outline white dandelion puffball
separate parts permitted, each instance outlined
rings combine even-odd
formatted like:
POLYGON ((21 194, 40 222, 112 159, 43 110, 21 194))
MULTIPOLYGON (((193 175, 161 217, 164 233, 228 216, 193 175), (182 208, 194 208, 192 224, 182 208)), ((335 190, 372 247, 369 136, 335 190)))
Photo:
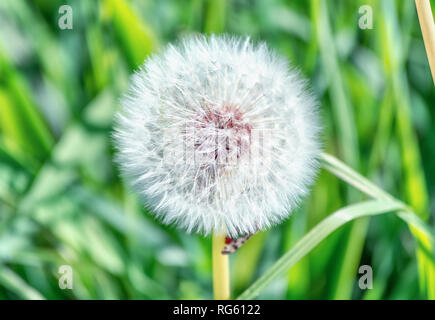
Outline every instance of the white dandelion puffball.
POLYGON ((166 224, 173 224, 188 231, 207 235, 213 232, 235 237, 263 230, 285 219, 307 193, 316 173, 320 149, 317 104, 298 73, 264 44, 255 45, 248 39, 226 36, 198 36, 188 38, 175 45, 170 45, 162 52, 149 58, 134 75, 128 92, 121 101, 122 109, 117 117, 114 136, 120 170, 154 215, 166 224))

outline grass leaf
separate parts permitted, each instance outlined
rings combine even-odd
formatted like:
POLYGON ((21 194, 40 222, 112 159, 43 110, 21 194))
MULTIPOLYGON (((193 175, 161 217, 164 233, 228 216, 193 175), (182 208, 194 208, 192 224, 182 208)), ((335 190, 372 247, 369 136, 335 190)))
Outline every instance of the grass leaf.
POLYGON ((28 285, 25 280, 19 277, 15 272, 8 268, 0 265, 0 284, 16 294, 17 294, 20 299, 37 300, 43 300, 44 298, 38 291, 28 285))
POLYGON ((116 34, 121 46, 127 57, 130 68, 134 69, 142 63, 147 55, 154 51, 157 46, 157 39, 150 27, 143 21, 139 17, 129 3, 123 0, 106 0, 104 3, 107 10, 113 23, 116 34))
POLYGON ((369 216, 394 211, 400 210, 404 208, 403 204, 392 200, 370 200, 345 207, 337 211, 326 218, 312 229, 290 250, 285 254, 264 274, 252 285, 239 296, 238 299, 251 299, 258 295, 258 293, 278 277, 284 275, 288 270, 292 266, 312 250, 318 244, 334 231, 346 223, 355 219, 365 216, 369 216))
POLYGON ((284 274, 291 267, 307 254, 318 244, 329 235, 347 222, 366 216, 371 216, 388 212, 396 211, 398 216, 408 224, 412 233, 417 240, 419 246, 418 250, 420 259, 424 260, 424 264, 420 266, 425 269, 426 278, 425 287, 430 298, 434 292, 434 280, 435 260, 433 256, 433 243, 434 235, 430 228, 407 206, 384 191, 331 155, 325 154, 321 154, 322 163, 326 169, 348 183, 376 199, 363 202, 345 207, 337 211, 326 218, 313 228, 291 249, 286 253, 264 274, 238 297, 238 299, 251 299, 258 295, 258 293, 278 277, 284 274))

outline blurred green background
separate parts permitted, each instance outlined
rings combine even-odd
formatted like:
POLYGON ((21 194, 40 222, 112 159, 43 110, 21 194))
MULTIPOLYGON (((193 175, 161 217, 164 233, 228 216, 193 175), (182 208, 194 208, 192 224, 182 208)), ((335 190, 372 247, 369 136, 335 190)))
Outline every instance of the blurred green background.
MULTIPOLYGON (((114 114, 118 108, 118 99, 128 84, 129 76, 147 56, 182 36, 197 32, 247 35, 267 43, 291 61, 310 80, 313 91, 321 102, 321 114, 325 128, 323 137, 325 149, 410 206, 434 228, 435 180, 435 93, 414 4, 411 0, 344 1, 224 0, 95 1, 1 0, 0 5, 0 299, 197 299, 212 298, 210 239, 184 233, 161 225, 144 211, 136 196, 123 184, 112 161, 114 151, 110 137, 114 114), (73 30, 61 30, 58 26, 59 6, 69 4, 73 10, 73 30), (70 265, 73 270, 73 290, 60 290, 58 282, 60 265, 70 265), (362 30, 358 27, 359 7, 366 4, 373 8, 373 29, 362 30)), ((404 223, 390 214, 377 217, 361 219, 338 230, 292 268, 287 277, 277 280, 259 296, 265 299, 415 299, 427 297, 419 282, 419 271, 415 253, 416 244, 404 223), (358 286, 358 267, 365 264, 373 267, 373 290, 361 290, 358 286)), ((233 297, 241 292, 270 266, 314 225, 340 207, 364 199, 361 194, 322 170, 311 195, 287 222, 253 238, 231 258, 233 297)))

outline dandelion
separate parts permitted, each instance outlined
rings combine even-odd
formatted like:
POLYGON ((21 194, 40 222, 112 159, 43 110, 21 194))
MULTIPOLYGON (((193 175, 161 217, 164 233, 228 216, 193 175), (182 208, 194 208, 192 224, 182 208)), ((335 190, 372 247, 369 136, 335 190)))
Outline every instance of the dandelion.
POLYGON ((316 173, 320 148, 316 101, 306 88, 306 83, 296 70, 264 44, 254 44, 248 39, 225 36, 198 36, 185 39, 177 45, 170 45, 160 54, 150 57, 133 77, 129 91, 121 100, 122 109, 117 118, 115 140, 118 151, 117 160, 124 175, 152 212, 166 224, 173 224, 189 232, 224 235, 235 238, 266 229, 288 217, 307 193, 316 173))

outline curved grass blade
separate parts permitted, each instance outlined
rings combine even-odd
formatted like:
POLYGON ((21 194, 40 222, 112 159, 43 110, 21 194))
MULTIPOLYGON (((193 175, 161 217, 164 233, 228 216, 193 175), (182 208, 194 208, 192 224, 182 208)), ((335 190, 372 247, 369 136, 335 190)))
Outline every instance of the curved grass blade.
POLYGON ((411 232, 418 242, 418 251, 419 259, 423 259, 424 263, 423 266, 426 276, 424 285, 429 298, 433 298, 435 282, 435 258, 433 252, 435 235, 433 231, 405 204, 395 199, 387 193, 331 155, 325 154, 321 154, 321 160, 324 168, 351 185, 375 199, 348 206, 337 211, 326 218, 312 229, 290 250, 282 257, 261 277, 238 297, 238 299, 252 299, 263 289, 275 279, 286 272, 286 271, 308 253, 319 243, 335 230, 347 222, 362 217, 375 215, 388 212, 397 211, 397 216, 407 223, 411 232))
POLYGON ((342 180, 358 189, 364 193, 376 199, 388 199, 392 200, 394 198, 383 190, 372 183, 364 177, 352 169, 336 158, 329 154, 323 153, 321 156, 322 166, 327 170, 342 180))
MULTIPOLYGON (((422 291, 430 299, 435 299, 435 276, 434 233, 417 215, 412 208, 407 206, 406 210, 398 213, 399 217, 407 223, 413 235, 418 243, 417 254, 417 258, 419 265, 420 286, 422 291)), ((357 188, 359 190, 376 199, 394 199, 393 197, 356 172, 334 157, 327 154, 322 154, 322 165, 329 171, 341 179, 357 188)))
POLYGON ((375 215, 393 211, 404 210, 404 205, 399 202, 392 200, 369 200, 342 208, 326 218, 309 231, 294 247, 285 254, 264 274, 252 285, 239 296, 238 299, 251 299, 258 295, 258 293, 278 277, 282 275, 292 266, 312 250, 318 244, 334 231, 346 223, 361 217, 375 215))

